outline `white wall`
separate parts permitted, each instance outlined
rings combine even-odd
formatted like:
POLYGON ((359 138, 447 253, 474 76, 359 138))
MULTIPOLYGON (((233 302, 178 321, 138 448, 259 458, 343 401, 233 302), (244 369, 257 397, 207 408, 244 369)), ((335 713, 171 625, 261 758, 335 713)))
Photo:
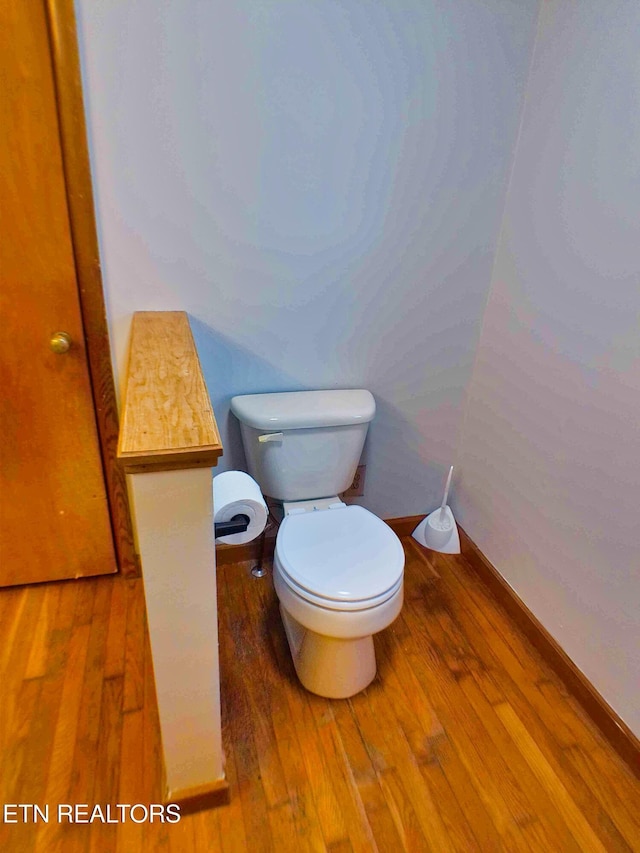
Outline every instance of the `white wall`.
POLYGON ((470 387, 460 456, 462 476, 455 508, 463 526, 610 704, 640 734, 640 352, 640 10, 636 0, 547 0, 543 5, 525 109, 476 367, 470 387))
POLYGON ((332 0, 201 2, 194 0, 111 2, 76 0, 104 282, 117 371, 123 373, 131 312, 143 309, 181 309, 189 311, 226 450, 222 468, 243 465, 237 428, 228 415, 228 400, 235 393, 319 387, 368 387, 375 393, 379 411, 370 433, 365 505, 386 518, 428 511, 437 499, 445 471, 454 454, 463 400, 478 338, 534 32, 537 3, 506 0, 332 0))

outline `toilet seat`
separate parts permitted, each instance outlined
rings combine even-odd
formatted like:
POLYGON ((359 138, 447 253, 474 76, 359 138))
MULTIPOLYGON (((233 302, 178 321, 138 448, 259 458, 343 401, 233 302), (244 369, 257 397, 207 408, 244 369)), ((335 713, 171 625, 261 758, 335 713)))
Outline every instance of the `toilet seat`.
POLYGON ((377 607, 396 595, 403 583, 404 552, 399 539, 384 522, 364 508, 356 505, 339 505, 333 508, 289 515, 282 521, 276 543, 276 561, 282 579, 293 592, 310 603, 328 610, 355 611, 377 607))

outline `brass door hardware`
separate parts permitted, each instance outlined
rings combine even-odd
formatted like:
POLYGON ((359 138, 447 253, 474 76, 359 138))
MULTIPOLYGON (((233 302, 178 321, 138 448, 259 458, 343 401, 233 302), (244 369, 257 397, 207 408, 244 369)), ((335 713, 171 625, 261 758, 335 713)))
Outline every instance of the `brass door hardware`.
POLYGON ((70 335, 66 332, 56 332, 52 337, 50 341, 50 346, 54 353, 61 354, 68 352, 71 347, 72 341, 70 335))

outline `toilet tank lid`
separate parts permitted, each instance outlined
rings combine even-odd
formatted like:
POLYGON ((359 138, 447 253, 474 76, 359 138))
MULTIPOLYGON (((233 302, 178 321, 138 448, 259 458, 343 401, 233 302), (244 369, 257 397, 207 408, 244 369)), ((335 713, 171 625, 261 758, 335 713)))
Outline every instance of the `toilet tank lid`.
POLYGON ((372 394, 368 390, 358 389, 356 390, 323 390, 271 393, 236 396, 231 399, 231 410, 242 423, 257 429, 275 431, 367 423, 373 419, 375 412, 375 401, 372 394))

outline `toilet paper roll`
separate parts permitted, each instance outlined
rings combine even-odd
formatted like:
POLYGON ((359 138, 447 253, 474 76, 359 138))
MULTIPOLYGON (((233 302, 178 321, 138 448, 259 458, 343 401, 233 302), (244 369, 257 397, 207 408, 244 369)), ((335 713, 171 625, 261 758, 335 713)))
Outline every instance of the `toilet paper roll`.
POLYGON ((228 471, 215 476, 213 480, 213 492, 214 522, 230 521, 236 514, 245 514, 250 520, 246 532, 217 537, 216 542, 227 544, 242 544, 251 541, 259 536, 265 528, 268 515, 267 507, 259 486, 251 476, 241 471, 228 471))

